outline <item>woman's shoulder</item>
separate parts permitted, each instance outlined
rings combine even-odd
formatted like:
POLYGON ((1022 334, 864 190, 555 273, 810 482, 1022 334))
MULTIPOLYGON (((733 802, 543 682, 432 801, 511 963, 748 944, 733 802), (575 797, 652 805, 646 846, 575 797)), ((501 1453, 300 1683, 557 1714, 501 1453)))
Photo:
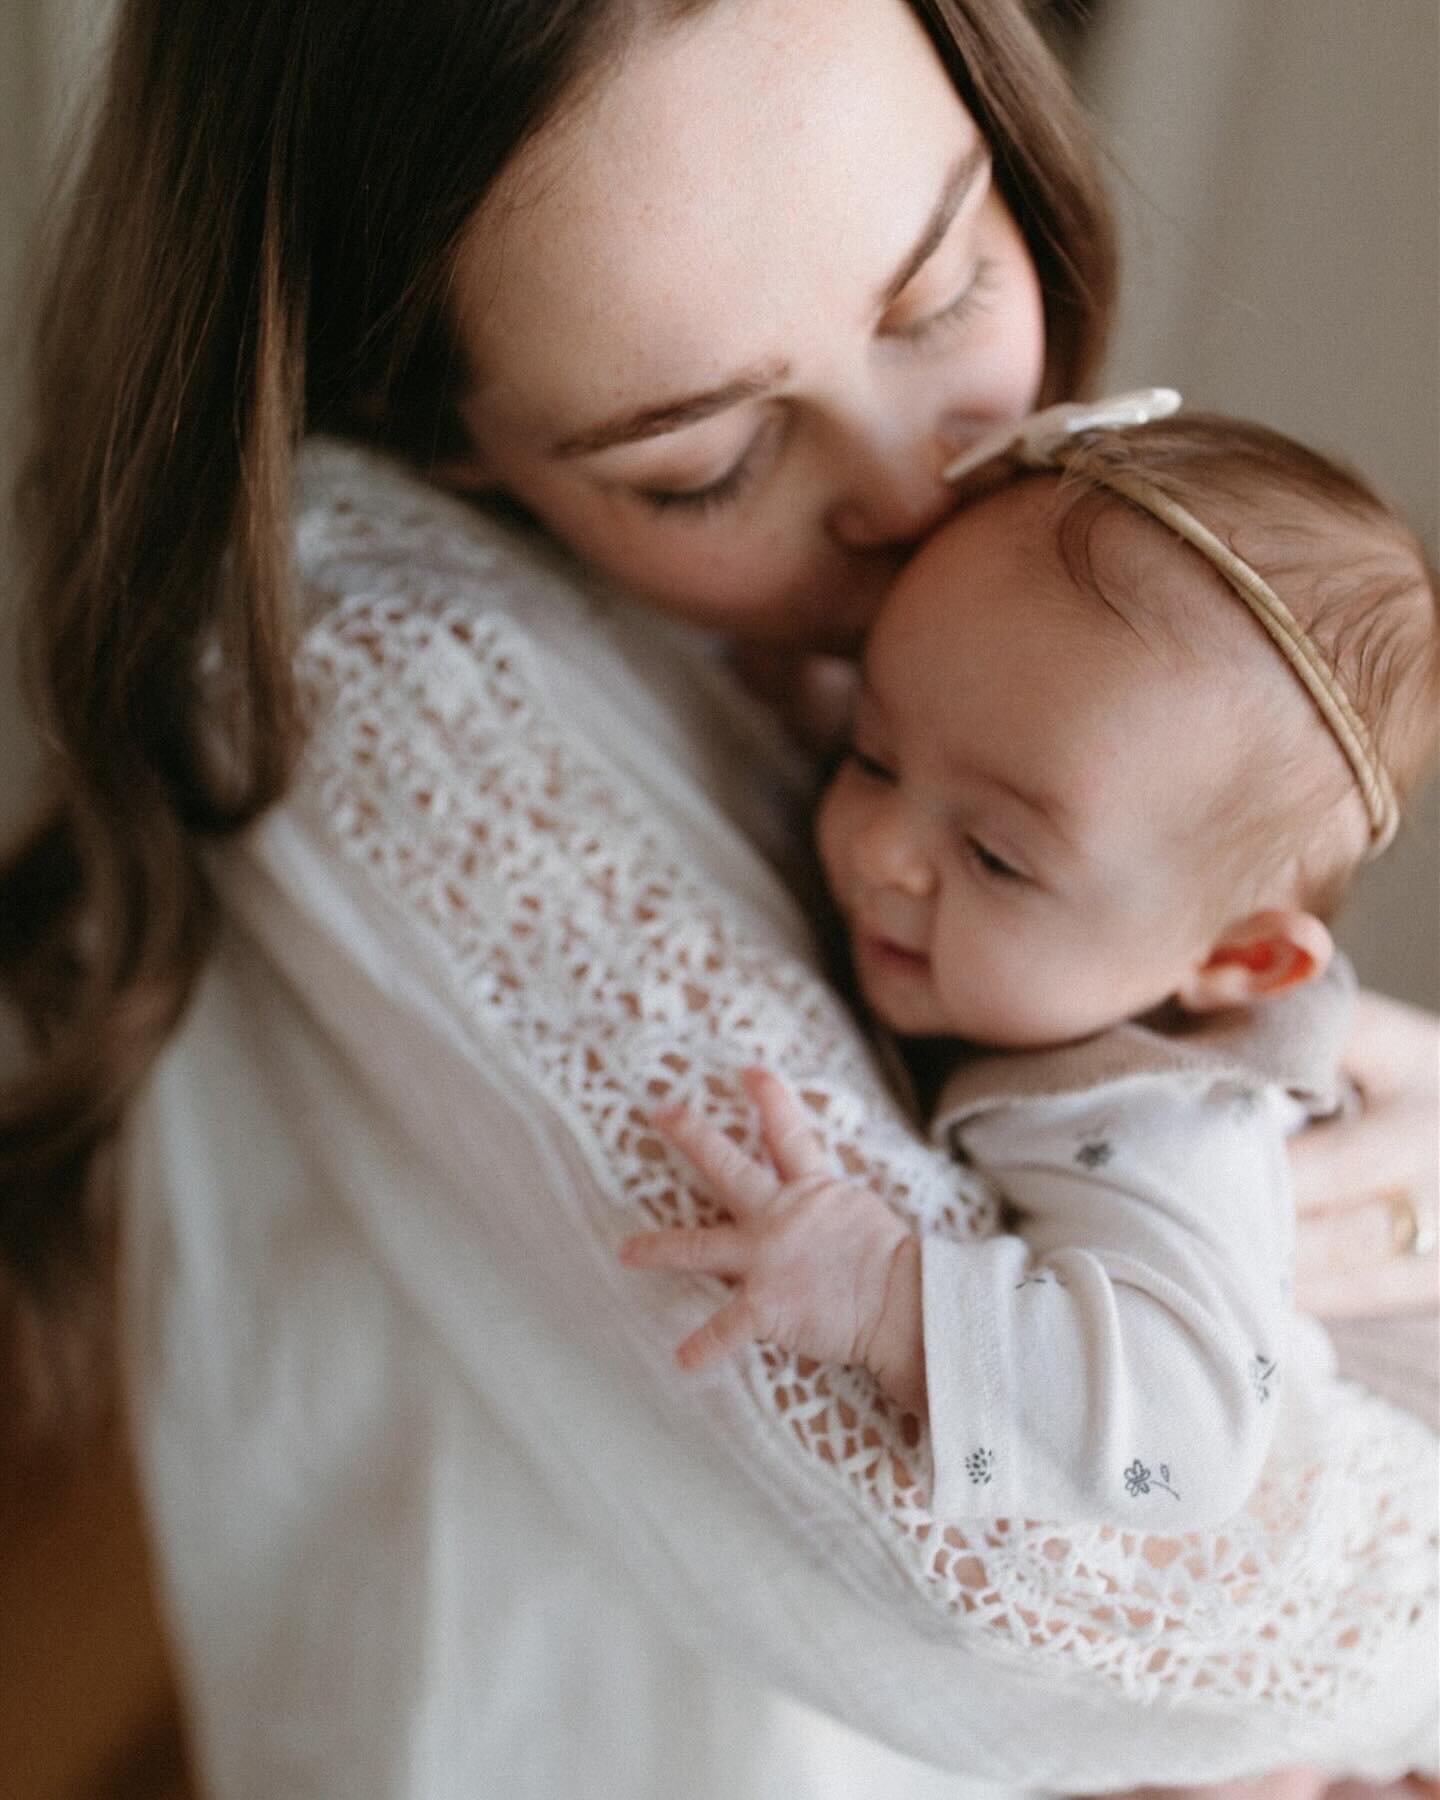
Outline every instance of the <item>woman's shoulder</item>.
POLYGON ((464 591, 472 603, 504 608, 588 611, 596 584, 540 534, 492 514, 474 502, 436 487, 398 457, 357 442, 317 434, 306 440, 298 460, 293 507, 294 561, 305 625, 335 609, 383 597, 390 606, 423 605, 440 590, 464 591))
POLYGON ((533 733, 547 701, 583 679, 589 705, 564 707, 558 723, 567 738, 614 736, 617 699, 622 717, 636 705, 623 663, 613 655, 614 613, 626 610, 546 540, 430 483, 399 459, 360 443, 313 436, 299 458, 293 516, 299 676, 312 750, 338 735, 371 737, 382 723, 417 755, 421 743, 459 730, 469 743, 477 731, 515 745, 533 733))
MULTIPOLYGON (((751 847, 780 862, 790 844, 804 777, 773 723, 719 666, 712 646, 608 588, 547 541, 431 486, 393 458, 350 442, 316 438, 301 453, 295 505, 295 567, 302 612, 297 669, 309 730, 301 787, 312 786, 323 767, 355 788, 349 810, 376 811, 403 771, 406 791, 436 792, 443 770, 462 771, 466 788, 488 785, 496 805, 512 801, 527 769, 543 770, 546 784, 594 779, 639 810, 652 834, 666 820, 686 857, 714 858, 716 879, 734 880, 751 847)), ((622 807, 617 798, 601 811, 613 836, 622 807)))

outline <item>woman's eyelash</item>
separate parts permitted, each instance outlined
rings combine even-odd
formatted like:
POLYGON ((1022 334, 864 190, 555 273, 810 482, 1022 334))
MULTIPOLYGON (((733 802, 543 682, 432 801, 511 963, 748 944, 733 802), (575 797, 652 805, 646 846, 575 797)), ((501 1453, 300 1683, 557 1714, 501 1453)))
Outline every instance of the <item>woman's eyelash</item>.
POLYGON ((777 416, 771 416, 762 423, 737 460, 726 473, 710 483, 692 489, 637 488, 633 491, 642 502, 658 511, 671 511, 694 517, 731 504, 739 499, 764 468, 768 467, 783 441, 784 421, 777 416))
POLYGON ((685 490, 673 490, 642 488, 634 490, 640 499, 658 510, 674 509, 701 513, 732 503, 744 490, 752 477, 754 459, 751 449, 747 451, 725 475, 702 487, 685 490))
MULTIPOLYGON (((757 459, 756 443, 751 444, 733 467, 718 479, 699 488, 678 490, 643 488, 634 490, 639 499, 654 510, 702 515, 736 502, 754 477, 757 459)), ((889 334, 915 344, 962 324, 986 299, 997 268, 993 259, 981 258, 965 288, 943 308, 927 318, 889 334)))
POLYGON ((919 342, 963 323, 987 299, 996 271, 996 263, 990 259, 980 259, 970 280, 958 295, 937 312, 892 334, 909 342, 919 342))

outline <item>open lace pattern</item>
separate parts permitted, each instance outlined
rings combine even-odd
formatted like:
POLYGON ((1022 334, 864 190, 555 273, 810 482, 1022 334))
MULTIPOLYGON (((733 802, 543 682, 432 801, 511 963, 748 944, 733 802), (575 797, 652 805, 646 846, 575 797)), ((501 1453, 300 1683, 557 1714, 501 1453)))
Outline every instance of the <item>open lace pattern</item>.
MULTIPOLYGON (((322 603, 304 638, 301 669, 315 729, 300 787, 340 843, 394 903, 426 922, 448 963, 457 1005, 518 1048, 536 1083, 613 1174, 607 1202, 637 1228, 712 1217, 647 1124, 646 1109, 680 1099, 753 1145, 753 1121, 732 1077, 744 1060, 759 1060, 800 1080, 834 1156, 872 1179, 919 1228, 964 1236, 997 1228, 989 1203, 899 1123, 847 1019, 810 966, 778 956, 730 895, 721 904, 680 866, 635 796, 592 756, 548 700, 518 587, 526 567, 458 525, 452 505, 394 477, 352 453, 334 454, 323 505, 301 516, 301 562, 322 603)), ((1064 1528, 1016 1519, 952 1525, 927 1513, 930 1455, 922 1433, 858 1370, 827 1369, 764 1346, 743 1362, 762 1427, 848 1489, 862 1536, 903 1574, 928 1627, 993 1656, 1036 1658, 1143 1698, 1340 1714, 1363 1703, 1434 1626, 1435 1539, 1429 1434, 1353 1388, 1337 1386, 1325 1409, 1323 1457, 1306 1468, 1277 1451, 1245 1515, 1229 1526, 1169 1540, 1103 1527, 1064 1528)))

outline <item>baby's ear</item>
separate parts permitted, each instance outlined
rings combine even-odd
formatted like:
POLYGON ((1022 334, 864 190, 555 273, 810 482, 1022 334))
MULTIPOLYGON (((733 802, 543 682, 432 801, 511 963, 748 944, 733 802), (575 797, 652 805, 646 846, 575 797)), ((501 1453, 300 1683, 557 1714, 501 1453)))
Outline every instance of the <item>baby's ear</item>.
POLYGON ((1228 927, 1177 990, 1176 999, 1187 1011, 1202 1012, 1245 1005, 1310 981, 1325 972, 1333 955, 1334 943, 1326 926, 1315 916, 1299 910, 1276 909, 1259 912, 1228 927))

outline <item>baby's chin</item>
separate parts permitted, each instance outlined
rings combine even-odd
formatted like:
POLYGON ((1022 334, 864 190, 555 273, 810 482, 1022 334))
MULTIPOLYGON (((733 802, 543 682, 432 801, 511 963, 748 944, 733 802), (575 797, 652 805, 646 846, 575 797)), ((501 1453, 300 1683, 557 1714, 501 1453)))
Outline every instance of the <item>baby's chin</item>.
POLYGON ((1168 996, 1122 990, 1122 982, 1090 981, 1084 992, 1055 995, 1052 984, 1033 994, 1014 975, 1003 987, 997 980, 992 991, 954 991, 955 985, 937 981, 931 956, 862 933, 851 937, 852 962, 866 1007, 872 1017, 898 1038, 916 1042, 960 1041, 1000 1052, 1044 1051, 1087 1040, 1131 1018, 1155 1010, 1168 996))
POLYGON ((1020 1053, 1056 1049, 1088 1040, 1120 1024, 1133 1015, 1116 1010, 1080 1014, 1051 1012, 1042 1007, 1011 1012, 1001 1008, 982 1008, 948 1011, 943 1024, 922 1033, 907 1032, 897 1025, 891 1027, 900 1035, 931 1039, 948 1038, 1003 1053, 1020 1053))

